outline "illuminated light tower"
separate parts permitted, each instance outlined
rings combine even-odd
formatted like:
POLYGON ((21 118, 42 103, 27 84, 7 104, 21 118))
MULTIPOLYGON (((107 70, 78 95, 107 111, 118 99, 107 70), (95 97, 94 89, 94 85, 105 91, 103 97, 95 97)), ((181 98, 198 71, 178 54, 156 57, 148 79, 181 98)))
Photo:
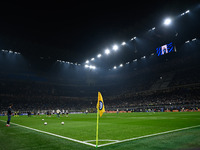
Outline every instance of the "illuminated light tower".
POLYGON ((120 67, 123 67, 123 64, 120 64, 120 67))
POLYGON ((144 59, 147 57, 145 56, 141 57, 144 59))
POLYGON ((96 66, 91 66, 93 65, 88 66, 88 64, 86 68, 89 68, 95 70, 96 68, 96 66))
POLYGON ((168 26, 169 25, 170 25, 172 20, 169 18, 168 18, 164 20, 164 25, 168 26))
POLYGON ((134 37, 130 39, 132 40, 130 41, 132 41, 137 38, 135 37, 134 37))
POLYGON ((105 54, 109 55, 110 54, 110 50, 108 49, 106 49, 105 52, 105 54))
POLYGON ((195 38, 193 39, 191 40, 194 41, 197 39, 195 38))
POLYGON ((126 45, 126 42, 122 42, 121 46, 122 44, 123 46, 126 45))
POLYGON ((184 13, 189 13, 191 11, 189 10, 188 10, 184 13))
POLYGON ((97 57, 99 58, 103 55, 100 54, 98 54, 97 57))
POLYGON ((87 61, 84 63, 88 64, 89 62, 89 60, 85 60, 87 61))
POLYGON ((138 59, 134 59, 133 62, 136 62, 137 60, 138 59))
POLYGON ((96 58, 91 58, 91 61, 94 61, 95 59, 96 58))
POLYGON ((114 51, 117 51, 118 50, 118 46, 116 45, 114 45, 113 48, 114 51))
POLYGON ((185 15, 185 13, 182 13, 181 16, 185 15))
POLYGON ((114 65, 113 69, 117 69, 116 65, 115 67, 114 65))

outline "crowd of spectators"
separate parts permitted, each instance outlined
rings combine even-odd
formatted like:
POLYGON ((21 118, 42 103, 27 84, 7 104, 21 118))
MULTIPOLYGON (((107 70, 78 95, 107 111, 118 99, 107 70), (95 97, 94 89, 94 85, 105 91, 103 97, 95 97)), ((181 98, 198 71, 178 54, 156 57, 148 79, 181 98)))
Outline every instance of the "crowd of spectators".
POLYGON ((186 55, 183 57, 178 58, 173 55, 174 59, 161 57, 156 58, 156 62, 148 60, 148 65, 138 63, 137 66, 133 64, 132 68, 117 71, 110 71, 107 75, 99 74, 101 75, 94 74, 92 75, 88 73, 83 74, 79 73, 81 77, 77 80, 71 75, 65 80, 61 80, 53 75, 51 80, 49 76, 39 78, 38 76, 28 73, 22 76, 19 72, 15 73, 11 70, 7 71, 0 71, 0 111, 6 111, 9 103, 13 103, 13 109, 17 111, 27 111, 50 110, 62 109, 69 110, 95 109, 97 100, 97 92, 101 91, 103 95, 106 108, 106 110, 114 110, 118 109, 125 110, 130 109, 136 111, 151 109, 161 110, 162 107, 164 110, 183 109, 196 109, 200 108, 200 75, 199 52, 191 55, 186 55), (171 76, 163 88, 151 88, 157 83, 161 84, 166 82, 165 77, 171 74, 171 76), (159 63, 159 58, 162 63, 159 63), (94 79, 97 82, 93 82, 94 79))
POLYGON ((145 109, 151 108, 152 109, 159 109, 159 111, 162 107, 164 110, 172 110, 176 109, 181 110, 182 108, 187 109, 196 109, 200 108, 200 84, 196 84, 195 86, 184 86, 162 90, 152 91, 145 91, 137 93, 126 93, 116 96, 109 97, 107 101, 108 105, 108 109, 111 109, 124 108, 145 109))
MULTIPOLYGON (((179 110, 183 108, 186 109, 194 109, 200 108, 200 84, 185 85, 177 87, 158 90, 152 90, 154 91, 149 90, 138 92, 125 91, 125 92, 117 95, 109 96, 104 96, 104 102, 107 110, 114 110, 118 109, 123 110, 131 109, 137 111, 139 109, 143 111, 147 109, 159 109, 163 108, 165 110, 170 110, 177 109, 179 110)), ((13 109, 17 111, 27 111, 50 110, 62 109, 67 110, 78 110, 95 109, 96 105, 97 97, 72 97, 62 96, 50 94, 48 92, 44 93, 40 91, 37 93, 30 91, 27 93, 22 94, 17 93, 19 92, 10 94, 6 93, 0 94, 0 110, 5 111, 9 103, 14 103, 13 109)))

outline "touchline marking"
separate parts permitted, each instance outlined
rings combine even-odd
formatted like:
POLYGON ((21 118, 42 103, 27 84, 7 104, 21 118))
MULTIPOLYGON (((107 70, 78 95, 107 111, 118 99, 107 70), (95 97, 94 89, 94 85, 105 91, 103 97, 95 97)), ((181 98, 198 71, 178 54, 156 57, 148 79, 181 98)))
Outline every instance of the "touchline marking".
POLYGON ((142 139, 142 138, 151 137, 153 136, 165 134, 175 132, 185 130, 193 128, 200 127, 200 125, 195 126, 187 127, 184 128, 172 130, 158 133, 147 135, 134 138, 127 139, 123 140, 110 143, 102 144, 103 145, 98 145, 98 147, 99 147, 115 144, 125 142, 133 140, 142 139))
MULTIPOLYGON (((100 145, 97 146, 100 147, 101 147, 115 144, 129 141, 140 139, 148 137, 152 137, 153 136, 165 134, 169 133, 176 132, 189 129, 200 127, 200 125, 196 125, 196 126, 187 127, 173 130, 157 133, 143 136, 133 138, 122 140, 109 140, 111 141, 115 141, 113 142, 100 145)), ((89 143, 86 142, 91 142, 94 140, 82 141, 78 140, 67 137, 66 137, 52 133, 36 129, 21 125, 14 123, 10 123, 15 125, 18 126, 23 127, 28 129, 42 133, 43 133, 54 136, 58 137, 72 141, 79 143, 80 143, 94 147, 96 147, 96 145, 89 143)), ((1 120, 0 121, 5 122, 7 121, 1 120)), ((104 141, 106 140, 102 140, 100 141, 104 141)), ((96 141, 95 139, 94 141, 96 141)))
MULTIPOLYGON (((58 137, 72 141, 79 143, 80 143, 91 146, 96 147, 96 145, 82 141, 74 139, 67 137, 66 137, 52 133, 40 130, 36 129, 21 125, 17 124, 12 122, 11 124, 15 124, 14 125, 22 127, 28 129, 42 133, 43 133, 54 136, 58 137)), ((0 121, 5 122, 7 121, 1 120, 0 121)))

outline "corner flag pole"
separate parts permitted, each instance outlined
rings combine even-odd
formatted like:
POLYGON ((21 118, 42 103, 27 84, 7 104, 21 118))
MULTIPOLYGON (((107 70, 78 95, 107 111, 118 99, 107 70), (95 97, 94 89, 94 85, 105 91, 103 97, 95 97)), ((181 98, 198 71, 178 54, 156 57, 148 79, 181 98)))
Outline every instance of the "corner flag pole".
POLYGON ((105 111, 103 100, 103 98, 100 92, 98 92, 98 96, 97 109, 97 121, 96 136, 96 149, 98 146, 98 128, 99 120, 99 116, 102 117, 102 116, 105 111))
POLYGON ((98 146, 98 130, 99 118, 99 111, 97 107, 97 121, 96 134, 96 149, 98 146))

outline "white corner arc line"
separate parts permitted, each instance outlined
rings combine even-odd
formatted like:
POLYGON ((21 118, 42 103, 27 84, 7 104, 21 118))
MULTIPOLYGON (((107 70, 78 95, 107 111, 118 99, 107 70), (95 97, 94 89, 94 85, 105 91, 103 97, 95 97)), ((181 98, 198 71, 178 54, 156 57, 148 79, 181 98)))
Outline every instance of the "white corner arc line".
MULTIPOLYGON (((65 139, 75 142, 80 143, 91 146, 96 147, 96 145, 82 141, 74 139, 67 137, 66 137, 52 133, 40 130, 29 127, 14 123, 10 123, 13 124, 17 126, 18 126, 31 130, 36 131, 42 133, 43 133, 54 136, 65 139)), ((5 122, 7 121, 1 120, 0 121, 5 122)))
MULTIPOLYGON (((101 139, 97 141, 103 141, 116 142, 120 140, 115 140, 105 139, 101 139)), ((93 142, 97 140, 86 140, 88 141, 83 141, 86 142, 93 142)))
POLYGON ((128 139, 123 140, 109 143, 104 144, 97 146, 99 147, 106 146, 119 143, 130 141, 144 138, 148 137, 152 137, 153 136, 165 134, 179 131, 190 129, 200 127, 200 125, 196 125, 198 126, 194 126, 182 128, 168 131, 158 133, 147 135, 142 136, 128 139))

